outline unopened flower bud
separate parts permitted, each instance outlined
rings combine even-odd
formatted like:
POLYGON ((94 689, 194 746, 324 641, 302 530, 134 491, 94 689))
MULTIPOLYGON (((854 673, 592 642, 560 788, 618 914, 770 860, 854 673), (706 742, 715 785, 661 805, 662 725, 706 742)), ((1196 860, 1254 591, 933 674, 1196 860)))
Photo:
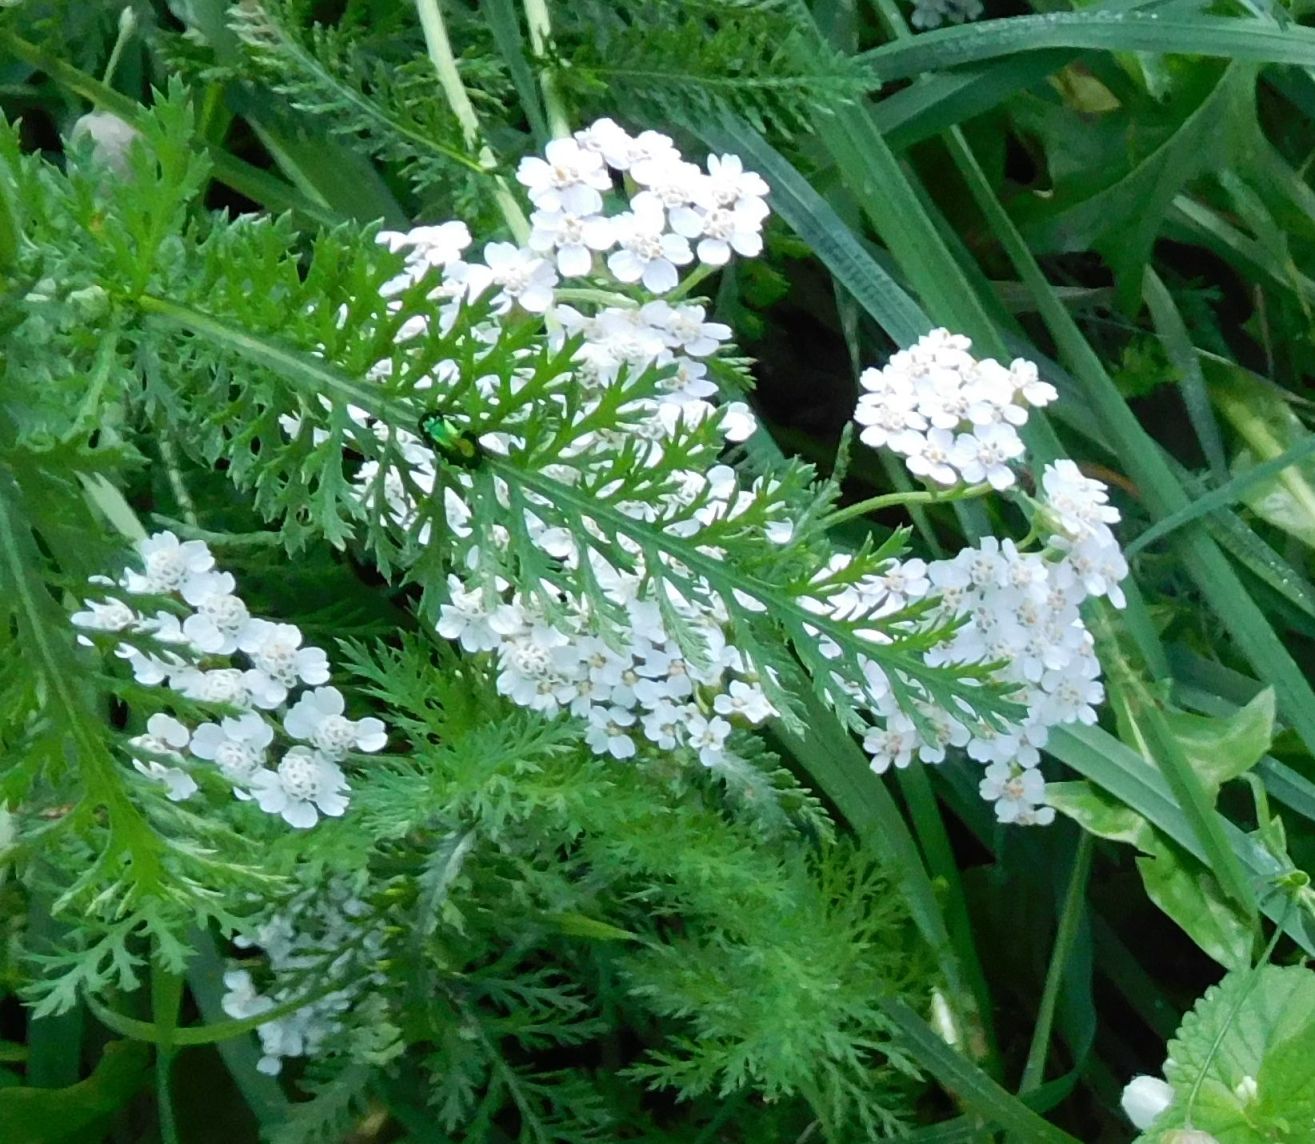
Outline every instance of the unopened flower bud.
POLYGON ((129 123, 111 112, 97 110, 82 116, 75 123, 70 133, 70 140, 76 142, 86 136, 90 136, 92 143, 92 153, 96 161, 120 176, 126 175, 129 169, 129 154, 133 143, 141 137, 137 129, 129 123))
POLYGON ((1147 1075, 1137 1075, 1124 1088, 1121 1100, 1123 1110, 1135 1127, 1142 1131, 1150 1128, 1153 1122, 1172 1102, 1174 1095, 1172 1087, 1162 1079, 1147 1075))

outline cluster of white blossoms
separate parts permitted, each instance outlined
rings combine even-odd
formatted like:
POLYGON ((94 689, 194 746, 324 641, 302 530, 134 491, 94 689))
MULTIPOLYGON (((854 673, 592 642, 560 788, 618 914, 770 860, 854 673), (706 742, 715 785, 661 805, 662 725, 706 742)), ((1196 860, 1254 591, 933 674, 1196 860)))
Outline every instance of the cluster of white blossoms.
MULTIPOLYGON (((748 486, 717 457, 721 446, 747 439, 756 426, 742 402, 719 402, 712 368, 732 333, 680 290, 682 269, 698 259, 711 266, 760 250, 766 184, 731 155, 710 158, 705 170, 683 160, 669 138, 650 131, 634 137, 606 119, 522 162, 517 174, 534 207, 528 244, 491 243, 468 261, 471 234, 460 221, 380 234, 380 241, 404 256, 403 271, 383 289, 387 298, 423 284, 435 313, 409 317, 399 336, 401 352, 432 325, 449 334, 478 299, 485 316, 464 327, 475 350, 463 360, 428 364, 422 385, 438 397, 457 386, 471 387, 497 418, 497 431, 478 432, 477 449, 486 456, 508 456, 544 425, 560 426, 558 452, 536 463, 563 487, 607 488, 618 455, 629 451, 664 476, 641 496, 608 503, 628 517, 695 544, 701 558, 720 559, 722 548, 704 538, 747 513, 769 543, 787 544, 795 531, 767 478, 748 486), (524 377, 480 370, 481 356, 535 316, 543 325, 524 345, 524 377), (570 368, 518 406, 535 356, 570 345, 570 368), (680 451, 697 428, 704 443, 696 454, 680 451)), ((578 527, 563 527, 560 506, 491 472, 479 475, 497 496, 497 517, 475 523, 476 475, 430 439, 347 412, 392 446, 390 461, 365 463, 354 477, 361 497, 428 542, 421 512, 438 489, 452 569, 436 630, 471 653, 489 656, 500 692, 525 708, 580 717, 595 751, 626 760, 646 747, 688 752, 711 768, 735 763, 730 734, 773 717, 773 678, 736 643, 727 602, 705 579, 615 525, 605 528, 584 510, 578 527), (514 531, 526 534, 560 579, 524 585, 499 574, 514 531), (588 583, 594 598, 571 597, 560 583, 588 583), (603 631, 600 598, 613 616, 603 631)), ((836 663, 832 696, 863 714, 874 769, 938 761, 957 748, 986 766, 982 790, 1004 822, 1041 823, 1053 818, 1036 765, 1050 726, 1092 718, 1102 695, 1098 665, 1078 609, 1091 596, 1122 602, 1117 585, 1127 569, 1107 524, 1118 518, 1100 486, 1063 461, 1045 471, 1037 531, 1049 545, 1033 553, 990 540, 945 562, 891 561, 868 575, 846 574, 849 558, 839 555, 817 574, 817 594, 799 599, 819 619, 804 630, 820 654, 836 663), (1003 662, 991 677, 1026 714, 1017 723, 983 721, 966 705, 945 711, 912 675, 892 680, 878 663, 881 646, 954 620, 960 625, 921 658, 928 678, 954 665, 1003 662), (873 656, 853 660, 821 628, 873 643, 873 656)), ((865 375, 857 415, 865 443, 898 451, 916 474, 937 485, 1011 487, 1028 410, 1057 396, 1031 363, 976 360, 967 339, 939 329, 865 375)), ((762 612, 764 602, 737 590, 736 606, 762 612)), ((389 378, 396 358, 371 372, 389 378)))
POLYGON ((874 448, 886 448, 902 456, 911 473, 940 485, 988 483, 999 491, 1016 482, 1010 463, 1020 458, 1025 448, 1017 430, 1027 421, 1029 407, 1042 407, 1057 398, 1055 388, 1039 378, 1035 364, 1019 358, 1006 367, 993 360, 973 357, 969 338, 937 328, 908 348, 895 353, 881 370, 867 369, 859 376, 862 388, 854 418, 861 427, 860 441, 874 448))
MULTIPOLYGON (((669 137, 650 130, 634 137, 606 118, 522 162, 517 174, 534 207, 527 246, 489 242, 478 262, 463 257, 472 240, 463 222, 381 233, 379 240, 405 256, 404 272, 384 289, 389 296, 423 281, 432 284, 439 329, 451 330, 463 306, 479 298, 491 302, 493 317, 473 334, 492 347, 502 337, 498 319, 516 311, 545 316, 544 341, 552 350, 581 339, 560 392, 527 415, 550 418, 569 402, 575 428, 558 464, 546 464, 543 472, 571 485, 590 474, 592 456, 604 472, 621 446, 642 447, 658 463, 666 447, 701 427, 714 429, 717 446, 743 441, 757 429, 753 415, 742 401, 719 402, 708 364, 732 335, 729 326, 708 320, 704 305, 653 298, 677 287, 682 269, 695 261, 720 267, 734 254, 759 253, 767 184, 732 155, 710 157, 705 170, 683 159, 669 137), (641 396, 621 401, 604 423, 595 412, 638 377, 656 371, 658 381, 641 396), (583 301, 560 285, 573 277, 610 287, 603 301, 583 301), (632 193, 615 188, 613 171, 624 174, 632 193)), ((589 604, 544 583, 533 591, 500 581, 491 588, 481 570, 481 545, 504 546, 506 530, 474 538, 466 492, 474 477, 450 466, 439 481, 440 456, 421 436, 375 426, 395 444, 402 460, 386 473, 371 461, 355 477, 363 499, 380 487, 393 521, 404 530, 415 523, 421 498, 442 484, 449 543, 456 545, 455 567, 472 570, 449 578, 450 601, 442 607, 437 632, 473 653, 490 653, 496 664, 498 690, 515 702, 549 714, 567 710, 586 721, 588 741, 601 753, 629 759, 645 739, 665 750, 689 747, 708 767, 724 763, 731 729, 757 725, 775 713, 761 686, 761 672, 727 640, 728 614, 719 596, 705 585, 657 599, 645 552, 622 537, 608 538, 627 550, 627 567, 619 568, 564 528, 545 525, 547 501, 520 489, 526 527, 544 556, 567 571, 584 571, 627 623, 623 641, 601 639, 589 604)), ((622 512, 686 538, 759 505, 771 483, 745 488, 711 448, 696 467, 678 471, 657 494, 616 504, 622 512)), ((481 450, 505 455, 517 441, 513 428, 479 436, 481 450)), ((513 399, 492 376, 474 382, 491 407, 513 399)), ((432 370, 432 388, 439 394, 459 375, 456 362, 442 362, 432 370)), ((769 520, 768 534, 782 543, 792 535, 788 520, 769 520)), ((510 490, 495 477, 501 503, 510 506, 510 490)), ((296 418, 283 419, 289 434, 299 430, 296 418)), ((403 338, 423 332, 419 323, 403 330, 403 338)))
POLYGON ((258 950, 263 956, 263 974, 271 980, 265 992, 259 991, 249 969, 242 966, 225 972, 221 1007, 231 1019, 258 1017, 286 1003, 306 998, 306 1002, 285 1015, 265 1020, 256 1027, 263 1054, 256 1068, 267 1075, 278 1075, 286 1058, 311 1056, 325 1050, 340 1053, 357 1046, 348 1031, 349 1016, 367 997, 371 986, 383 985, 385 977, 374 968, 384 953, 385 939, 383 926, 370 923, 371 909, 338 878, 301 893, 233 940, 237 948, 258 950))
POLYGON ((115 654, 127 661, 138 684, 164 687, 197 704, 218 706, 224 713, 193 728, 163 711, 149 716, 145 732, 128 741, 136 770, 166 786, 169 799, 181 802, 197 792, 200 766, 226 780, 237 798, 250 801, 296 827, 312 827, 321 815, 340 816, 348 804, 349 786, 339 764, 352 753, 379 751, 387 740, 384 724, 376 718, 347 719, 343 695, 329 684, 330 665, 323 649, 305 646, 299 627, 250 615, 231 574, 217 570, 211 549, 201 540, 181 541, 173 532, 163 530, 137 544, 142 570, 129 569, 116 581, 101 577, 96 580, 120 593, 89 601, 70 620, 85 632, 116 633, 115 654), (268 765, 276 737, 290 742, 275 766, 268 765))
MULTIPOLYGON (((1051 727, 1071 722, 1093 723, 1104 696, 1093 640, 1079 609, 1088 598, 1105 597, 1117 608, 1125 603, 1120 584, 1129 570, 1110 525, 1120 518, 1103 483, 1084 476, 1073 461, 1062 460, 1044 468, 1035 504, 1035 533, 1046 540, 1040 551, 1022 551, 1011 541, 988 537, 952 558, 928 563, 916 559, 897 564, 880 576, 818 602, 833 614, 845 614, 863 595, 889 614, 926 597, 935 605, 919 622, 955 626, 951 636, 923 655, 927 667, 981 663, 1001 665, 990 676, 1024 712, 1018 721, 995 723, 919 703, 922 725, 896 703, 887 679, 873 663, 865 697, 880 716, 863 742, 876 771, 945 759, 947 747, 959 748, 986 767, 979 791, 1005 823, 1048 824, 1055 811, 1045 804, 1045 782, 1037 767, 1051 727)), ((1008 461, 1023 452, 1015 427, 1026 421, 1027 407, 1044 405, 1056 396, 1031 363, 1019 359, 1007 367, 970 357, 968 339, 938 329, 892 359, 884 370, 866 372, 856 419, 866 426, 861 439, 903 453, 912 472, 942 486, 986 481, 999 490, 1015 483, 1008 461)))

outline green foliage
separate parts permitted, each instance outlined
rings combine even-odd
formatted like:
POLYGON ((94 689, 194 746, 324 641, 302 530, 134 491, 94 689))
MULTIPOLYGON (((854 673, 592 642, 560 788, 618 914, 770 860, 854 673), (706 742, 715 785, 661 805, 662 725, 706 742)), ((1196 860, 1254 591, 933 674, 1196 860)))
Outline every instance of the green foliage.
POLYGON ((851 101, 872 88, 871 76, 854 61, 818 43, 806 10, 794 0, 755 0, 687 3, 676 0, 586 1, 563 6, 556 34, 561 63, 549 62, 561 81, 590 105, 633 107, 632 115, 678 120, 685 116, 704 117, 726 111, 743 116, 761 130, 769 126, 788 133, 806 128, 814 106, 838 100, 851 101))
MULTIPOLYGON (((337 26, 313 22, 305 0, 263 0, 231 8, 228 25, 240 44, 240 53, 227 64, 232 76, 254 79, 286 98, 291 107, 307 113, 333 135, 358 143, 367 153, 394 166, 423 203, 443 203, 444 209, 478 227, 488 228, 497 217, 485 192, 487 174, 466 151, 459 123, 443 102, 433 98, 433 67, 424 55, 417 27, 397 11, 384 21, 353 7, 337 26)), ((471 51, 460 60, 461 74, 482 109, 500 115, 509 94, 506 78, 488 44, 465 37, 471 51)), ((467 30, 477 33, 480 25, 472 21, 467 30)))
POLYGON ((1169 1144, 1178 1128, 1194 1128, 1211 1134, 1222 1144, 1250 1144, 1265 1141, 1298 1141, 1307 1133, 1315 1109, 1307 1082, 1309 1055, 1315 1048, 1315 1023, 1310 1016, 1315 994, 1315 972, 1300 966, 1262 966, 1229 974, 1191 1009, 1169 1046, 1165 1074, 1174 1090, 1174 1101, 1138 1141, 1169 1144))
MULTIPOLYGON (((16 128, 0 131, 0 846, 4 986, 36 1005, 30 1072, 97 1059, 77 1027, 86 997, 133 1021, 149 961, 182 968, 203 926, 218 937, 249 929, 336 878, 353 885, 385 945, 346 974, 366 991, 340 1043, 282 1085, 298 1099, 236 1130, 282 1143, 346 1139, 363 1126, 425 1140, 731 1140, 871 1139, 909 1123, 922 1067, 974 1112, 942 1132, 981 1135, 983 1116, 1039 1138, 1038 1119, 970 1063, 1022 1081, 1031 1103, 1084 1138, 1127 1134, 1112 1109, 1132 1051, 1095 1035, 1090 968, 1163 1041, 1202 953, 1234 970, 1194 1008, 1167 1049, 1177 1100, 1147 1141, 1191 1125, 1224 1141, 1301 1140, 1309 1124, 1309 970, 1250 966, 1266 916, 1303 943, 1315 800, 1307 641, 1315 635, 1308 416, 1315 232, 1313 38, 1301 11, 1044 10, 909 38, 891 7, 774 2, 553 3, 547 33, 513 3, 441 4, 481 129, 473 151, 439 90, 413 7, 374 1, 144 4, 104 85, 121 5, 25 0, 0 12, 0 99, 16 128), (573 127, 594 115, 703 138, 769 176, 780 223, 761 262, 721 273, 716 300, 742 334, 770 331, 757 397, 787 445, 826 471, 835 440, 815 428, 852 397, 848 363, 868 364, 937 323, 970 333, 984 352, 1035 359, 1065 393, 1029 448, 1076 458, 1119 486, 1126 538, 1148 527, 1127 615, 1106 620, 1126 656, 1119 688, 1168 679, 1176 705, 1053 736, 1049 752, 1090 779, 1050 785, 1053 803, 1101 844, 1089 893, 1067 886, 1074 832, 1023 839, 990 823, 961 764, 901 782, 899 803, 869 775, 837 712, 803 689, 857 664, 859 631, 833 625, 839 661, 819 655, 818 618, 792 604, 826 546, 814 525, 843 492, 758 439, 744 468, 782 480, 711 537, 724 561, 619 512, 621 500, 663 496, 671 473, 624 452, 575 485, 543 471, 573 441, 568 420, 529 413, 569 398, 564 352, 519 360, 528 327, 481 351, 459 329, 431 332, 418 356, 398 351, 398 329, 435 305, 423 284, 384 303, 379 290, 400 264, 357 225, 317 230, 307 220, 465 218, 481 240, 502 228, 491 174, 510 175, 552 102, 573 127), (780 673, 773 697, 788 719, 769 740, 737 732, 734 767, 712 776, 656 755, 622 767, 593 758, 573 725, 514 710, 495 694, 483 656, 456 656, 426 640, 451 562, 439 481, 408 531, 388 523, 386 472, 436 395, 419 387, 430 365, 456 356, 459 375, 495 378, 498 408, 460 384, 440 402, 453 441, 515 429, 516 448, 471 465, 476 530, 514 524, 483 574, 587 597, 615 634, 625 621, 588 577, 544 559, 516 523, 531 503, 610 561, 636 551, 677 592, 706 577, 733 615, 738 643, 780 673), (351 815, 306 836, 237 807, 205 814, 169 802, 126 762, 150 699, 116 664, 111 637, 80 646, 66 619, 147 520, 209 538, 276 614, 343 644, 357 702, 389 719, 390 754, 351 769, 351 815), (90 143, 59 144, 90 98, 133 119, 143 139, 119 172, 90 143), (982 956, 978 902, 1025 902, 1007 960, 982 956), (1138 884, 1184 932, 1177 944, 1104 889, 1138 884), (950 1048, 916 1023, 934 983, 950 1048), (781 505, 798 527, 785 549, 759 537, 781 505), (1077 916, 1046 965, 1061 899, 1077 916), (70 1020, 62 1049, 40 1030, 70 1020), (1238 902, 1237 869, 1260 912, 1238 902)), ((123 1045, 74 1089, 0 1088, 0 1112, 40 1124, 50 1092, 103 1122, 139 1088, 141 1053, 123 1045), (114 1062, 134 1065, 111 1099, 98 1089, 114 1062)), ((918 544, 945 551, 1001 523, 967 505, 920 515, 918 544)), ((1001 711, 975 679, 917 678, 914 639, 887 649, 897 680, 1001 711)), ((882 517, 850 571, 826 586, 835 592, 909 542, 882 517)), ((891 475, 856 453, 843 495, 887 492, 891 475)), ((713 435, 695 428, 673 444, 672 467, 708 457, 713 435)), ((631 395, 652 394, 661 377, 630 378, 631 395)))

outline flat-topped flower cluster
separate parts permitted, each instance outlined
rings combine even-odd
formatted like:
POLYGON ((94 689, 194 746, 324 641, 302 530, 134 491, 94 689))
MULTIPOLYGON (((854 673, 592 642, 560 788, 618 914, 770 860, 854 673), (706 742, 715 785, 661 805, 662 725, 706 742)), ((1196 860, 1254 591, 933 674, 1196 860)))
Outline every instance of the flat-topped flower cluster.
MULTIPOLYGON (((555 394, 529 412, 540 422, 571 407, 568 444, 542 470, 567 484, 584 486, 625 448, 647 448, 655 460, 686 454, 697 466, 667 470, 645 495, 616 503, 621 512, 680 537, 699 538, 715 525, 770 510, 771 480, 743 489, 733 468, 717 462, 718 449, 751 436, 757 423, 743 401, 719 402, 708 364, 727 345, 731 328, 709 320, 703 304, 657 298, 680 284, 680 270, 697 260, 712 267, 761 249, 767 185, 732 156, 710 157, 706 171, 683 159, 670 138, 650 130, 634 137, 608 119, 523 161, 517 173, 534 207, 528 244, 488 243, 479 262, 463 258, 472 236, 460 221, 379 235, 391 249, 405 252, 405 267, 386 294, 433 279, 439 327, 451 330, 465 305, 487 300, 495 319, 518 312, 546 315, 544 339, 555 350, 575 340, 568 396, 555 394), (623 173, 633 191, 622 210, 603 213, 616 199, 612 172, 623 173), (572 291, 561 283, 570 278, 606 282, 611 291, 572 291), (641 296, 619 292, 636 284, 641 296)), ((550 524, 545 500, 494 478, 501 503, 521 502, 530 534, 546 558, 587 576, 626 623, 606 638, 586 602, 546 583, 531 588, 481 574, 487 546, 505 546, 505 533, 474 536, 467 494, 477 478, 451 469, 438 479, 442 459, 418 435, 397 432, 407 472, 383 473, 368 463, 357 477, 363 496, 381 479, 393 518, 403 529, 415 523, 418 506, 410 489, 427 494, 442 484, 449 541, 456 549, 450 591, 436 629, 471 653, 489 652, 496 660, 499 691, 525 706, 551 714, 568 711, 586 721, 588 740, 599 752, 629 759, 645 740, 664 750, 691 748, 706 766, 721 764, 732 728, 757 725, 776 712, 761 685, 763 672, 727 638, 730 616, 719 593, 696 583, 692 592, 655 594, 649 553, 619 537, 627 567, 588 543, 588 533, 550 524)), ((480 449, 503 456, 522 442, 506 429, 479 436, 480 449)), ((436 391, 455 379, 455 363, 440 363, 433 373, 436 391)), ((766 531, 783 542, 792 534, 787 518, 765 520, 766 531)), ((491 405, 505 399, 493 377, 476 381, 491 405)), ((474 334, 495 344, 502 329, 490 320, 474 334)))
POLYGON ((1042 407, 1057 398, 1054 387, 1040 379, 1035 364, 1019 358, 1006 367, 993 360, 973 358, 970 339, 939 328, 892 356, 881 370, 865 369, 859 378, 862 389, 854 419, 862 428, 859 439, 873 448, 884 447, 903 456, 909 471, 940 486, 986 482, 999 491, 1016 483, 1010 463, 1021 458, 1025 448, 1017 429, 1026 423, 1029 407, 1042 407))
POLYGON ((143 568, 126 570, 118 580, 98 579, 117 594, 89 601, 71 618, 89 645, 91 633, 113 633, 115 654, 127 661, 138 684, 163 687, 196 704, 217 708, 214 720, 190 726, 163 710, 148 717, 145 730, 126 744, 135 770, 165 785, 169 800, 184 801, 198 792, 197 776, 204 770, 227 781, 238 800, 249 800, 295 827, 313 827, 320 815, 341 816, 348 804, 349 787, 340 765, 351 753, 378 752, 387 743, 384 725, 378 718, 347 719, 343 694, 329 684, 331 666, 323 649, 304 645, 300 628, 251 615, 231 574, 216 569, 214 556, 204 541, 181 539, 167 530, 144 538, 136 547, 143 568), (275 766, 268 765, 276 737, 291 741, 275 766))
POLYGON ((375 968, 385 949, 385 932, 368 904, 356 895, 342 878, 334 878, 324 885, 302 891, 267 913, 255 926, 233 938, 238 949, 259 949, 262 961, 233 968, 224 973, 221 1006, 232 1019, 259 1017, 289 1002, 305 1001, 287 1014, 263 1020, 256 1028, 263 1052, 256 1069, 268 1075, 278 1075, 285 1059, 362 1049, 356 1029, 349 1031, 349 1015, 364 1004, 371 1007, 376 1042, 397 1032, 383 1025, 380 998, 370 999, 370 989, 384 984, 386 977, 375 968), (252 968, 267 982, 263 991, 257 984, 252 968))
MULTIPOLYGON (((994 723, 945 710, 922 709, 922 726, 887 693, 876 708, 884 718, 867 733, 864 744, 876 770, 944 760, 949 746, 986 765, 980 789, 1004 823, 1043 824, 1053 821, 1054 810, 1044 805, 1044 781, 1037 767, 1051 727, 1074 722, 1092 723, 1104 695, 1094 643, 1079 610, 1087 599, 1106 596, 1118 608, 1125 602, 1119 585, 1129 570, 1109 525, 1120 519, 1103 483, 1084 476, 1071 460, 1045 466, 1033 508, 1038 551, 1022 551, 1012 540, 987 537, 948 560, 904 562, 867 589, 890 595, 892 578, 899 594, 891 607, 927 597, 936 601, 930 619, 957 624, 951 637, 926 653, 929 666, 984 662, 1000 664, 994 675, 1024 712, 1021 719, 994 723)), ((1017 428, 1025 424, 1028 408, 1046 404, 1057 396, 1029 361, 1015 360, 1009 367, 972 357, 970 340, 939 328, 894 356, 882 371, 866 370, 855 420, 864 426, 861 440, 902 453, 909 471, 941 486, 986 481, 998 490, 1014 486, 1016 477, 1006 460, 1023 454, 1017 428), (933 447, 945 455, 930 467, 926 456, 933 447)), ((830 601, 831 608, 850 606, 844 599, 830 601)))
MULTIPOLYGON (((379 234, 380 241, 404 258, 384 297, 422 290, 434 310, 410 314, 401 330, 402 353, 435 329, 476 347, 467 357, 428 363, 420 390, 442 395, 473 387, 481 406, 452 407, 444 432, 470 435, 478 458, 454 464, 441 443, 350 410, 350 416, 393 446, 392 460, 366 462, 354 477, 363 503, 383 503, 397 528, 435 540, 425 509, 438 500, 450 571, 436 632, 492 662, 499 691, 523 707, 581 718, 594 750, 624 760, 652 750, 683 753, 712 768, 735 763, 734 735, 780 713, 779 680, 749 648, 746 620, 771 610, 749 582, 728 592, 707 569, 748 539, 798 560, 799 508, 770 476, 746 484, 720 454, 757 428, 746 404, 722 400, 717 381, 732 331, 684 296, 704 271, 681 277, 696 261, 711 268, 761 249, 768 185, 731 155, 710 157, 704 169, 683 159, 670 138, 648 130, 634 137, 608 119, 523 160, 517 173, 533 208, 525 244, 491 242, 471 258, 472 235, 460 221, 379 234), (569 509, 480 458, 516 460, 580 495, 569 509), (515 329, 524 370, 481 373, 481 355, 502 343, 515 329), (544 353, 569 354, 569 367, 543 384, 532 367, 544 353), (683 556, 644 539, 653 533, 688 543, 683 556), (523 583, 526 564, 543 570, 523 583)), ((873 560, 806 548, 816 572, 796 591, 797 617, 779 618, 826 699, 858 716, 875 769, 941 760, 954 748, 985 765, 982 792, 1005 822, 1049 821, 1037 762, 1050 726, 1091 718, 1104 693, 1080 606, 1097 595, 1117 602, 1126 567, 1108 525, 1118 518, 1102 486, 1062 461, 1046 469, 1033 501, 1035 550, 990 538, 946 561, 873 560), (936 673, 957 679, 966 663, 1024 714, 1011 719, 975 708, 972 681, 937 690, 936 673)), ((914 474, 953 496, 968 484, 1013 490, 1028 411, 1057 397, 1030 362, 977 360, 967 339, 939 329, 864 375, 856 416, 864 443, 896 451, 914 474)), ((370 372, 385 381, 399 365, 396 356, 370 372)))

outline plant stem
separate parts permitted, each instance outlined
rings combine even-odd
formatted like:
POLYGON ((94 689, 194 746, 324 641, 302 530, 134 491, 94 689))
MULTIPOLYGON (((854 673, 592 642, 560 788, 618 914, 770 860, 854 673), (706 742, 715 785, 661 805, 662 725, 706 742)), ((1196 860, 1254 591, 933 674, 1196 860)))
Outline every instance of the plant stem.
POLYGON ((549 130, 553 138, 564 138, 571 134, 570 124, 549 57, 552 40, 551 25, 546 0, 523 0, 531 47, 539 65, 539 78, 549 130))
POLYGON ((1020 1096, 1039 1087, 1043 1079, 1056 1006, 1060 988, 1083 911, 1086 884, 1089 874, 1094 842, 1093 836, 1083 831, 1079 839, 1063 908, 1060 918, 1042 995, 1038 1017, 1018 1092, 1020 1096))
POLYGON ((701 264, 695 269, 674 289, 666 296, 668 301, 673 301, 686 295, 694 288, 714 272, 717 268, 707 264, 701 264))
POLYGON ((995 491, 989 483, 983 483, 956 490, 942 491, 934 489, 885 494, 867 499, 838 510, 818 522, 818 528, 829 528, 859 516, 890 507, 917 504, 948 503, 980 497, 995 491))
POLYGON ((173 1035, 176 1029, 183 990, 183 978, 181 974, 167 969, 157 960, 151 967, 151 987, 153 1024, 160 1034, 155 1053, 156 1098, 162 1144, 179 1144, 177 1124, 170 1091, 170 1074, 176 1051, 173 1035))
POLYGON ((103 73, 101 82, 107 87, 111 86, 114 75, 121 58, 124 49, 136 26, 136 19, 131 7, 125 7, 122 11, 118 24, 117 35, 103 73))
POLYGON ((494 184, 494 196, 508 227, 518 243, 524 244, 529 234, 529 224, 518 202, 502 175, 496 173, 497 160, 487 144, 480 141, 481 132, 478 118, 459 73, 438 0, 415 0, 429 55, 448 103, 461 128, 467 150, 477 158, 481 169, 490 175, 494 184))

